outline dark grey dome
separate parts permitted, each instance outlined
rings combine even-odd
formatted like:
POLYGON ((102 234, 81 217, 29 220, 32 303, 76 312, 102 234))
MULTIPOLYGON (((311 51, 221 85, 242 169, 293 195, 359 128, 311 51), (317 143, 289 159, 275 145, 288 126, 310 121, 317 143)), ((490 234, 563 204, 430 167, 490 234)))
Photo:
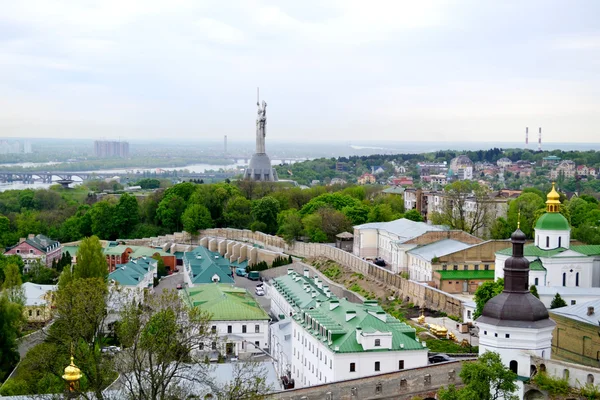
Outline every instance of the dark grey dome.
POLYGON ((501 320, 522 321, 529 321, 533 322, 549 318, 548 310, 540 300, 530 293, 511 293, 503 292, 488 301, 483 310, 482 316, 501 320))

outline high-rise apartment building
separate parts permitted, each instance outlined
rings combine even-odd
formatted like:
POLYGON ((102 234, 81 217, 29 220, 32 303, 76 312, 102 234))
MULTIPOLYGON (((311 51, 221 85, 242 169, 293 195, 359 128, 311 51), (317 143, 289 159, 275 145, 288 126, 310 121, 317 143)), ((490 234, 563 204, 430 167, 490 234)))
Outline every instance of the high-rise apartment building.
POLYGON ((94 155, 101 158, 114 157, 120 157, 124 158, 129 156, 129 146, 128 142, 114 141, 94 141, 94 155))

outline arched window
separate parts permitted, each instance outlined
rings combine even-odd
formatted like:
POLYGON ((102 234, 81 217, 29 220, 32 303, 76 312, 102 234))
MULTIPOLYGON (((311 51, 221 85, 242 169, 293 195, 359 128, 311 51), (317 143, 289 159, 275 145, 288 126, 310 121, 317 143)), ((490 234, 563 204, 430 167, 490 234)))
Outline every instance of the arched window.
POLYGON ((594 382, 594 375, 590 374, 588 374, 587 377, 587 383, 589 384, 593 384, 594 382))
POLYGON ((559 248, 563 246, 561 246, 561 241, 562 237, 559 236, 558 241, 558 246, 559 248))
POLYGON ((544 373, 545 371, 546 373, 546 368, 545 364, 540 364, 540 372, 544 373))
POLYGON ((562 286, 566 286, 566 273, 563 273, 562 280, 562 286))
POLYGON ((577 271, 576 276, 575 286, 579 286, 579 271, 578 273, 577 271))
POLYGON ((516 374, 517 374, 518 368, 518 362, 515 360, 511 360, 509 366, 510 370, 516 374))
POLYGON ((534 283, 536 286, 539 285, 539 278, 535 278, 534 283))
POLYGON ((548 235, 546 238, 546 248, 549 248, 550 246, 550 239, 548 235))
POLYGON ((564 369, 563 372, 563 379, 567 379, 568 381, 569 377, 569 371, 568 369, 564 369))
POLYGON ((537 368, 536 366, 532 364, 530 367, 530 377, 534 377, 537 372, 537 368))

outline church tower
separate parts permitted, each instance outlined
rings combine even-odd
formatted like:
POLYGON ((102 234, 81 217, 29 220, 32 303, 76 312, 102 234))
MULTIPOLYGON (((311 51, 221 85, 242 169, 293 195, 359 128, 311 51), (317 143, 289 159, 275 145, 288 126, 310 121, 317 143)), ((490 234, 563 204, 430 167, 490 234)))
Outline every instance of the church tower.
POLYGON ((569 248, 571 228, 567 220, 560 212, 560 208, 561 204, 559 199, 560 197, 558 193, 555 189, 555 185, 553 182, 552 189, 548 194, 546 203, 548 211, 539 218, 535 226, 535 245, 541 249, 548 250, 559 248, 569 248))
MULTIPOLYGON (((529 262, 523 255, 526 235, 519 228, 511 235, 512 249, 512 256, 507 259, 504 264, 504 291, 488 301, 476 323, 479 328, 479 355, 489 351, 500 353, 503 363, 520 377, 530 378, 531 355, 543 358, 549 359, 551 355, 551 348, 552 334, 555 324, 549 317, 548 311, 541 301, 530 293, 528 284, 529 276, 529 262)), ((523 398, 523 385, 520 379, 518 383, 519 398, 523 398)))

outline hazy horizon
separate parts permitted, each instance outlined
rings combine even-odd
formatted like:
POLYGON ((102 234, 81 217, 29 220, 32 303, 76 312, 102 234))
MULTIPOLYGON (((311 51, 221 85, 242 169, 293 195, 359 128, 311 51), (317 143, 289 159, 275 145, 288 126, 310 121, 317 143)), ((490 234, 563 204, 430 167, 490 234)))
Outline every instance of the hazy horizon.
POLYGON ((367 139, 407 141, 416 138, 431 143, 461 141, 509 143, 525 142, 525 127, 529 127, 530 146, 536 148, 538 127, 543 127, 543 143, 598 143, 600 111, 600 3, 578 0, 571 2, 532 0, 524 2, 432 1, 376 1, 368 3, 356 0, 303 1, 243 0, 104 1, 99 3, 37 0, 30 2, 6 2, 0 17, 0 137, 118 139, 221 140, 226 133, 230 140, 252 141, 255 127, 257 85, 261 87, 261 99, 267 100, 267 144, 292 138, 291 142, 359 141, 367 139))

